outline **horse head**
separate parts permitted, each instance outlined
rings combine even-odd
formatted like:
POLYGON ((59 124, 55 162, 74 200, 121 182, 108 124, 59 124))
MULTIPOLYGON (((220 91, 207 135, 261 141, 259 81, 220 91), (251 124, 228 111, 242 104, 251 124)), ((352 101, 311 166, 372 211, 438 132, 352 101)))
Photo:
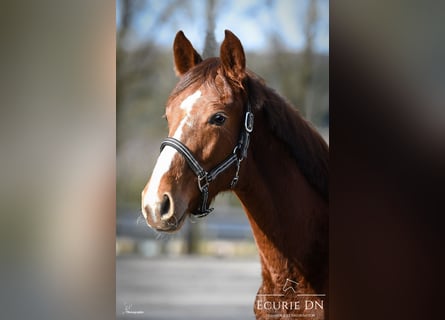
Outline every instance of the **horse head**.
POLYGON ((220 48, 220 57, 203 60, 180 30, 175 37, 173 48, 175 68, 179 81, 167 100, 165 114, 168 124, 168 138, 164 141, 158 158, 150 179, 142 192, 142 212, 149 226, 159 231, 172 232, 179 230, 187 217, 191 214, 202 216, 209 213, 208 203, 220 192, 227 190, 236 183, 241 161, 245 157, 248 144, 248 137, 253 125, 253 117, 250 110, 246 111, 247 97, 244 87, 247 76, 244 50, 238 38, 226 29, 224 40, 220 48))

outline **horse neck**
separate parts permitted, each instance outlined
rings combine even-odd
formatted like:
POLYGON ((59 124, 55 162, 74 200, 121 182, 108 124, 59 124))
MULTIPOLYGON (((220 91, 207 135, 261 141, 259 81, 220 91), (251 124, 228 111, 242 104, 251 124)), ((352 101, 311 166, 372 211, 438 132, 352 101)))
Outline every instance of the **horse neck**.
POLYGON ((328 211, 327 204, 320 196, 308 183, 288 151, 285 145, 270 132, 262 114, 255 117, 255 130, 252 136, 249 155, 243 166, 239 188, 235 192, 242 203, 251 225, 262 263, 263 285, 260 291, 268 293, 281 289, 287 278, 297 281, 302 292, 320 292, 326 290, 328 261, 328 211))

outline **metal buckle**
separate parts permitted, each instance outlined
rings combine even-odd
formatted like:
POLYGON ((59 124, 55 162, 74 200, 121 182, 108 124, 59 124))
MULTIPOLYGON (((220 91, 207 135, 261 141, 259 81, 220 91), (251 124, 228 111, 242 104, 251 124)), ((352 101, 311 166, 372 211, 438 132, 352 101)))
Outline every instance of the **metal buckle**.
POLYGON ((239 180, 239 176, 240 166, 242 159, 238 159, 237 162, 237 166, 235 175, 232 180, 230 186, 232 188, 234 188, 238 182, 239 180))
POLYGON ((208 178, 208 174, 206 172, 202 177, 198 176, 198 185, 200 192, 201 190, 201 193, 204 188, 208 188, 209 184, 208 178), (205 183, 203 186, 202 181, 205 181, 205 183))
POLYGON ((254 120, 254 116, 252 112, 246 112, 245 119, 245 130, 249 133, 251 133, 253 130, 254 120))
POLYGON ((239 178, 240 177, 236 176, 232 179, 230 186, 230 188, 234 188, 237 184, 239 180, 239 178))

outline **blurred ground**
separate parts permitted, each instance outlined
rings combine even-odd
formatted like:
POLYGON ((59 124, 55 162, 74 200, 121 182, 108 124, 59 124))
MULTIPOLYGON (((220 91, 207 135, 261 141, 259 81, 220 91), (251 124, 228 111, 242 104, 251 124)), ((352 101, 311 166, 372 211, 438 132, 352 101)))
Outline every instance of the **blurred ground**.
POLYGON ((197 320, 201 319, 224 320, 254 319, 253 310, 254 299, 261 280, 259 260, 254 258, 227 259, 223 258, 190 256, 145 258, 143 256, 117 256, 116 263, 116 319, 186 320, 191 319, 197 320))
POLYGON ((242 209, 238 207, 217 204, 224 198, 224 194, 215 201, 215 211, 204 219, 187 219, 180 231, 170 235, 157 233, 148 227, 138 207, 120 207, 116 222, 116 255, 137 254, 147 257, 162 255, 177 256, 187 254, 186 243, 190 228, 194 228, 193 232, 197 238, 198 246, 197 253, 204 255, 231 257, 256 257, 258 253, 253 238, 250 226, 242 209))

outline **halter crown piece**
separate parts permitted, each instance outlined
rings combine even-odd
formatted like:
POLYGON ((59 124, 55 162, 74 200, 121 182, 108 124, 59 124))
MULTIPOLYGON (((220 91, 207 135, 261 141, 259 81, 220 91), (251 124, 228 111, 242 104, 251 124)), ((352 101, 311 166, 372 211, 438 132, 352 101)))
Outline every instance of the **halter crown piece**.
POLYGON ((236 172, 231 182, 230 187, 233 188, 238 183, 239 177, 240 163, 246 158, 250 140, 250 135, 253 130, 254 120, 254 116, 251 110, 250 104, 248 101, 244 119, 244 125, 241 130, 239 140, 232 153, 227 158, 214 168, 208 172, 200 165, 191 152, 181 141, 171 137, 167 137, 161 144, 161 152, 165 146, 169 146, 177 150, 185 159, 190 167, 197 177, 197 186, 201 193, 201 202, 196 212, 192 212, 193 215, 199 218, 205 217, 215 209, 213 208, 209 208, 208 204, 209 184, 221 173, 230 167, 231 165, 236 164, 236 172))

